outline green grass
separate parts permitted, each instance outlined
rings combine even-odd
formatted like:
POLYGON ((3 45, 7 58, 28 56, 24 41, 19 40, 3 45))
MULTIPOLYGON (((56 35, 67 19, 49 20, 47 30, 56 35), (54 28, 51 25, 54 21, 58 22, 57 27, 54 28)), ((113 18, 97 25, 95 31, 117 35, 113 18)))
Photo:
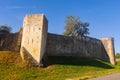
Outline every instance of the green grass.
POLYGON ((76 58, 72 58, 73 60, 70 58, 58 57, 57 59, 52 57, 53 58, 49 57, 49 59, 51 62, 49 66, 45 68, 41 68, 29 67, 24 63, 22 61, 20 57, 19 53, 17 53, 6 51, 0 51, 0 79, 3 80, 65 80, 69 79, 78 80, 84 80, 88 78, 92 78, 94 77, 101 76, 113 73, 120 72, 120 62, 115 66, 112 65, 106 62, 100 60, 86 59, 84 58, 80 60, 76 58))

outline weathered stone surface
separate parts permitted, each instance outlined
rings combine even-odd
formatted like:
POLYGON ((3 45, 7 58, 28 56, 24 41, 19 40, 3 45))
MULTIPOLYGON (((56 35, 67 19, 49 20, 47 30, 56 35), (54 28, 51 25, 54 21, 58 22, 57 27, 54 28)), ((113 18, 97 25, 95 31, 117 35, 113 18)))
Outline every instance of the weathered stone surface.
POLYGON ((0 50, 3 51, 3 50, 6 51, 12 51, 19 52, 20 51, 21 41, 22 33, 20 31, 16 33, 4 34, 0 34, 0 50))
POLYGON ((32 56, 35 61, 36 59, 36 62, 40 64, 42 63, 42 59, 44 55, 46 48, 47 33, 48 27, 48 22, 44 15, 42 14, 30 14, 32 15, 27 15, 24 20, 23 29, 23 34, 22 38, 21 49, 25 49, 20 51, 22 52, 20 52, 23 59, 26 59, 23 57, 27 57, 23 55, 28 54, 32 56))
POLYGON ((47 30, 48 22, 44 15, 42 14, 38 14, 36 15, 28 15, 26 16, 24 21, 23 30, 22 29, 18 32, 17 33, 5 34, 0 34, 0 50, 18 51, 20 51, 20 46, 21 48, 21 52, 20 52, 23 59, 23 60, 27 59, 28 61, 29 59, 32 64, 35 63, 41 64, 41 62, 47 63, 47 56, 60 56, 73 57, 77 57, 81 58, 82 57, 95 58, 107 61, 109 61, 113 64, 117 63, 116 62, 115 59, 114 42, 113 38, 107 38, 97 39, 89 37, 81 38, 79 39, 72 37, 60 35, 48 33, 47 30), (22 36, 23 34, 23 38, 22 36), (22 44, 21 42, 22 40, 22 44))
POLYGON ((101 41, 104 46, 105 49, 107 54, 108 54, 110 63, 112 64, 116 64, 115 54, 114 45, 114 39, 112 38, 101 38, 101 41))
POLYGON ((81 57, 96 58, 107 61, 109 61, 109 58, 107 54, 103 45, 100 40, 94 38, 86 37, 82 39, 78 39, 73 37, 66 36, 53 34, 49 33, 48 35, 47 42, 47 50, 46 52, 48 56, 65 56, 69 57, 67 56, 81 57))

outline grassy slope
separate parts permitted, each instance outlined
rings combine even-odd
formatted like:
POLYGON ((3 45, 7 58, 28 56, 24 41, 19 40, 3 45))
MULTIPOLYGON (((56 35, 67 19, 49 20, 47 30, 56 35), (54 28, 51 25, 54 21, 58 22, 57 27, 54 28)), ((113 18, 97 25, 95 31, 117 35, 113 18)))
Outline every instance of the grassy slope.
POLYGON ((2 51, 1 53, 0 51, 0 79, 3 80, 63 80, 67 79, 80 80, 95 77, 104 75, 113 73, 118 72, 120 71, 120 62, 115 66, 113 66, 110 64, 109 63, 98 60, 94 60, 88 59, 71 61, 70 59, 66 60, 63 59, 63 61, 61 60, 58 61, 60 62, 53 62, 55 63, 45 68, 40 69, 32 67, 33 68, 26 67, 28 66, 22 66, 27 64, 23 63, 22 62, 20 56, 18 53, 15 53, 6 51, 2 51))

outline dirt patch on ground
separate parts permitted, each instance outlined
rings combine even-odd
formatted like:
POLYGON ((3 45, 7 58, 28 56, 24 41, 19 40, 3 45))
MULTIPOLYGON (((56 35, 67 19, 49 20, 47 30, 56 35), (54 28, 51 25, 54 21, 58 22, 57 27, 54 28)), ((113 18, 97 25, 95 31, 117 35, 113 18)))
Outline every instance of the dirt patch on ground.
POLYGON ((116 61, 120 61, 120 58, 117 58, 116 61))

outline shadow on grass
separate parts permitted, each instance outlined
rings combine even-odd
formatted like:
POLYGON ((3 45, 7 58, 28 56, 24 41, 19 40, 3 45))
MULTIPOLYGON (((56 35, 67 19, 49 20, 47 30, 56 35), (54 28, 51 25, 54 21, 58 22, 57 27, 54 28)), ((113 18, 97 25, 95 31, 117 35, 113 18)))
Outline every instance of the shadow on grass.
POLYGON ((55 57, 49 56, 48 59, 49 61, 49 65, 59 64, 64 65, 69 65, 82 66, 91 66, 103 68, 108 69, 113 69, 114 67, 108 63, 107 65, 107 62, 102 61, 97 59, 86 58, 82 58, 70 57, 55 57))

